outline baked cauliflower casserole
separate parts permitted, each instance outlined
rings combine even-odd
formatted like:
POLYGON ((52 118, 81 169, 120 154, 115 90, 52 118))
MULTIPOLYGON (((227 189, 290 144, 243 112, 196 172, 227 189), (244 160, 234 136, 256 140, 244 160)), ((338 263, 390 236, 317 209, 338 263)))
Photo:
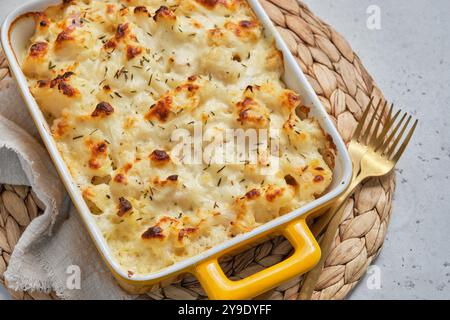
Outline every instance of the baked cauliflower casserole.
POLYGON ((315 119, 311 118, 299 95, 286 87, 282 80, 283 58, 272 39, 264 34, 264 29, 245 0, 67 0, 42 12, 31 13, 37 28, 21 61, 31 91, 47 120, 58 148, 117 262, 130 276, 154 272, 199 253, 304 205, 324 193, 332 180, 334 144, 315 119), (201 123, 203 132, 213 132, 212 137, 227 129, 262 129, 279 132, 279 165, 271 175, 263 174, 263 169, 270 165, 262 152, 255 163, 246 161, 228 164, 205 162, 192 164, 175 161, 173 151, 178 142, 172 139, 172 133, 177 129, 194 132, 194 123, 201 123))

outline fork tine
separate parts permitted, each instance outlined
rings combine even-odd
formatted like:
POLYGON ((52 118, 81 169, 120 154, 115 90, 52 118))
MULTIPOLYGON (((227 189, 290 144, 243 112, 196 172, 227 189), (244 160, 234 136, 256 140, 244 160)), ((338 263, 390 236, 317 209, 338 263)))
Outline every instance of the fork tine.
MULTIPOLYGON (((374 149, 377 152, 381 146, 382 146, 386 139, 386 137, 389 131, 395 123, 396 120, 401 113, 401 110, 398 110, 394 116, 387 122, 378 138, 375 146, 374 149)), ((391 110, 393 110, 393 104, 391 104, 391 110)))
POLYGON ((370 136, 372 131, 372 127, 375 120, 376 116, 379 112, 380 107, 382 103, 382 100, 380 99, 369 122, 366 129, 360 138, 361 142, 366 144, 367 145, 369 141, 370 136))
POLYGON ((353 138, 357 140, 359 140, 360 136, 360 134, 365 123, 369 112, 370 110, 370 106, 371 106, 373 102, 373 98, 372 96, 364 112, 354 133, 353 138))
POLYGON ((397 136, 394 142, 387 153, 385 154, 390 158, 396 148, 401 139, 405 132, 412 118, 411 114, 402 128, 400 132, 397 136))
POLYGON ((418 124, 418 120, 416 120, 414 124, 410 130, 407 136, 403 142, 399 149, 392 159, 395 163, 399 160, 405 150, 411 139, 418 124))
MULTIPOLYGON (((385 112, 388 103, 386 100, 382 109, 381 113, 380 113, 374 129, 371 137, 369 140, 369 146, 371 146, 373 147, 377 140, 378 134, 381 124, 382 121, 384 117, 383 116, 385 112)), ((387 117, 386 118, 386 126, 390 119, 392 112, 392 106, 387 117)))
POLYGON ((394 129, 387 139, 385 140, 379 148, 379 151, 384 154, 388 149, 389 145, 394 137, 396 136, 397 131, 398 131, 407 115, 406 112, 402 117, 399 122, 394 129))

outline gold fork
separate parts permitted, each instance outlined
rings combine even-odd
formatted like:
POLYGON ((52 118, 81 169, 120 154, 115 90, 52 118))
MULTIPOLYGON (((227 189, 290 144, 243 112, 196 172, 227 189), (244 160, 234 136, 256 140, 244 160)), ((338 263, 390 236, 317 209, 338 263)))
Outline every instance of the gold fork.
MULTIPOLYGON (((317 238, 323 231, 342 204, 349 196, 357 185, 358 183, 354 182, 360 170, 360 163, 362 158, 369 148, 368 140, 369 135, 382 102, 380 99, 372 117, 368 121, 368 117, 373 101, 373 97, 369 102, 367 106, 348 146, 348 150, 353 164, 353 172, 352 183, 348 189, 335 201, 333 206, 328 209, 325 214, 320 217, 314 224, 311 229, 313 235, 317 238), (365 122, 369 122, 367 126, 365 122)), ((386 101, 375 128, 372 132, 378 132, 381 125, 382 115, 384 114, 387 103, 386 101)), ((389 113, 386 119, 386 124, 388 124, 392 114, 393 106, 392 104, 389 113)), ((398 111, 391 122, 396 120, 401 111, 398 111)), ((390 128, 386 125, 385 130, 390 128)), ((382 132, 384 133, 380 135, 386 135, 386 132, 382 132)))
POLYGON ((334 204, 319 220, 312 228, 313 233, 317 238, 328 224, 328 228, 321 241, 322 256, 317 266, 306 275, 298 298, 304 300, 311 299, 314 289, 323 267, 343 215, 343 204, 359 184, 366 179, 370 177, 378 177, 388 174, 394 167, 404 152, 413 135, 418 123, 417 119, 406 135, 407 129, 413 117, 405 112, 396 125, 396 122, 401 113, 400 109, 392 118, 393 106, 392 104, 383 126, 382 124, 383 115, 387 106, 387 102, 383 103, 379 102, 374 112, 367 125, 366 124, 368 116, 373 100, 371 99, 366 109, 349 145, 349 151, 353 164, 353 179, 351 184, 344 194, 339 197, 334 204), (375 127, 372 129, 373 125, 376 121, 375 127))

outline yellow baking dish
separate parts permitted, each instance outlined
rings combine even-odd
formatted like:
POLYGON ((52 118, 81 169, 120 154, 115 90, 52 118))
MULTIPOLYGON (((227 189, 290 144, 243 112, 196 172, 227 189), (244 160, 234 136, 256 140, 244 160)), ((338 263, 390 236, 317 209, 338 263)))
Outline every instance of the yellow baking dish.
POLYGON ((21 6, 8 15, 2 27, 1 40, 13 74, 16 79, 22 95, 59 174, 100 254, 108 267, 125 290, 134 293, 142 293, 173 282, 189 273, 196 276, 211 299, 247 299, 258 295, 286 281, 311 269, 320 259, 320 248, 308 228, 306 221, 309 216, 326 207, 346 189, 350 181, 352 166, 345 145, 309 83, 277 31, 257 0, 248 0, 248 2, 263 25, 266 33, 273 37, 279 50, 284 54, 284 81, 288 87, 301 94, 305 105, 311 108, 311 115, 317 119, 322 127, 332 138, 337 151, 332 185, 326 193, 314 201, 290 213, 286 214, 247 233, 238 236, 198 255, 151 274, 130 278, 114 259, 81 194, 74 182, 56 146, 47 123, 28 87, 26 79, 20 67, 16 53, 27 46, 34 29, 34 20, 27 17, 26 13, 38 11, 61 2, 53 0, 37 0, 21 6), (281 235, 287 238, 294 248, 293 254, 285 260, 264 270, 238 281, 229 280, 221 269, 218 261, 220 257, 246 249, 275 235, 281 235))

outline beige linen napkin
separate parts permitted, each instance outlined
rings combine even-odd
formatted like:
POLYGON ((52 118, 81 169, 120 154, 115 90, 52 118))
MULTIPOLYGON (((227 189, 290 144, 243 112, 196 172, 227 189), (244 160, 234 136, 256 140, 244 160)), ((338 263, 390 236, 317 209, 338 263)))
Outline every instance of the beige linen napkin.
POLYGON ((30 185, 37 197, 45 206, 45 212, 30 223, 17 244, 11 257, 9 265, 4 275, 9 287, 18 290, 55 291, 61 298, 70 299, 122 299, 133 298, 121 290, 104 264, 80 221, 77 213, 71 203, 48 155, 42 144, 29 114, 14 82, 10 77, 0 81, 0 184, 30 185))

